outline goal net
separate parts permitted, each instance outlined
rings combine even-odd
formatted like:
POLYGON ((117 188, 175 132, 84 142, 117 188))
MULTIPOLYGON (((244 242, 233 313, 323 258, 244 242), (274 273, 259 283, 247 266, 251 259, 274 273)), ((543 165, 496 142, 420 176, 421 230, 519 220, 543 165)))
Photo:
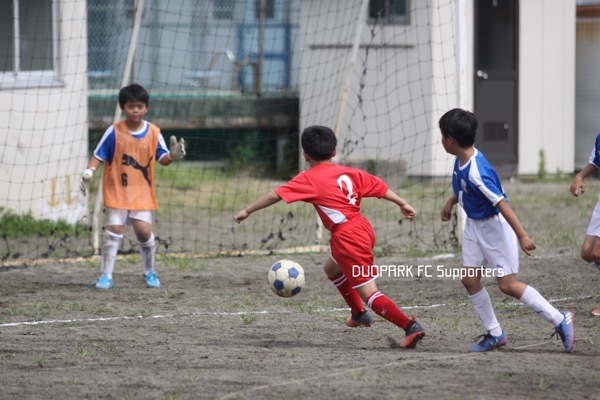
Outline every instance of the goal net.
MULTIPOLYGON (((156 166, 156 190, 160 207, 154 214, 154 230, 161 253, 216 255, 323 250, 329 239, 310 204, 281 202, 257 213, 239 225, 232 220, 236 211, 307 168, 299 150, 299 133, 308 125, 329 125, 338 135, 337 163, 358 167, 381 177, 419 213, 412 221, 402 219, 399 207, 382 200, 364 199, 361 210, 371 220, 377 234, 377 254, 398 255, 451 250, 458 244, 456 222, 442 223, 439 217, 443 203, 450 194, 451 159, 441 146, 436 122, 445 111, 459 105, 459 60, 457 48, 457 0, 178 0, 168 1, 148 0, 26 1, 0 2, 0 29, 6 39, 0 42, 0 230, 0 258, 17 262, 43 258, 87 256, 99 251, 104 227, 103 204, 98 188, 102 168, 97 172, 85 196, 79 192, 79 179, 98 141, 109 126, 122 117, 117 106, 117 93, 124 84, 139 83, 151 93, 147 120, 159 126, 168 144, 171 134, 186 139, 187 157, 166 167, 156 166)), ((121 253, 137 252, 137 243, 132 231, 126 231, 121 253)))

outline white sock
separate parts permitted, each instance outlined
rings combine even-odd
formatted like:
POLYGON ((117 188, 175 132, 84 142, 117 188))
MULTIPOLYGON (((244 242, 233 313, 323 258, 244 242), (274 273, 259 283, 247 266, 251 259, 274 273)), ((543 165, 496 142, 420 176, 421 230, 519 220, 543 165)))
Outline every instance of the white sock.
POLYGON ((104 243, 102 247, 101 266, 101 273, 107 275, 111 280, 115 264, 115 262, 118 251, 123 235, 116 234, 109 231, 105 231, 104 243))
POLYGON ((493 336, 497 337, 502 334, 502 329, 496 318, 487 289, 483 288, 481 291, 469 297, 481 322, 483 325, 485 330, 493 336))
POLYGON ((522 296, 519 300, 546 320, 556 326, 562 322, 564 318, 563 314, 549 303, 536 289, 528 285, 522 296))
POLYGON ((142 261, 143 271, 144 275, 154 271, 155 263, 156 246, 154 234, 152 233, 150 238, 147 242, 143 243, 138 243, 138 247, 139 251, 142 261))

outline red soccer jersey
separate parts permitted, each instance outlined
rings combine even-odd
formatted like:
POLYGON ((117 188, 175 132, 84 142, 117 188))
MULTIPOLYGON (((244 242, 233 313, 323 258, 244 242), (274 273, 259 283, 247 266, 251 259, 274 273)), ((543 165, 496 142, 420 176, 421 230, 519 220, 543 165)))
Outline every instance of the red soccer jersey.
POLYGON ((388 189, 388 185, 379 178, 362 170, 331 163, 321 163, 299 174, 286 184, 279 187, 274 191, 287 203, 302 201, 313 204, 325 227, 331 231, 335 226, 352 220, 360 214, 360 204, 363 197, 375 197, 380 198, 384 196, 388 189))

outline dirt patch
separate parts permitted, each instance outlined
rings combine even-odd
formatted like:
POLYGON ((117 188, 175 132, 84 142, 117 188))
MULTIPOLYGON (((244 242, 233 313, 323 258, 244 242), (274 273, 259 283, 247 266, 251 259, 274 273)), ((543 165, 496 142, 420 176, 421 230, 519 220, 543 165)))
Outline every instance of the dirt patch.
POLYGON ((295 255, 290 257, 304 265, 308 281, 303 293, 292 299, 277 298, 266 286, 267 267, 282 256, 199 259, 184 263, 158 262, 158 268, 163 287, 158 290, 145 289, 139 264, 120 260, 114 274, 116 289, 104 293, 84 286, 98 274, 97 262, 0 268, 0 384, 3 399, 104 399, 154 399, 381 398, 433 399, 448 398, 598 398, 598 357, 600 353, 600 317, 593 317, 589 311, 600 306, 600 274, 579 260, 576 251, 546 251, 542 246, 533 257, 522 259, 520 279, 531 284, 558 307, 575 312, 576 340, 573 354, 564 354, 559 340, 550 337, 554 328, 530 310, 501 294, 491 279, 485 281, 510 343, 502 350, 478 355, 467 351, 474 337, 483 332, 459 280, 437 276, 436 265, 444 265, 444 270, 459 266, 460 258, 378 258, 378 264, 407 265, 432 264, 431 277, 418 276, 415 266, 411 274, 380 277, 379 288, 420 321, 428 334, 415 351, 396 348, 404 333, 379 317, 372 328, 349 329, 343 323, 350 312, 320 268, 327 254, 295 255))

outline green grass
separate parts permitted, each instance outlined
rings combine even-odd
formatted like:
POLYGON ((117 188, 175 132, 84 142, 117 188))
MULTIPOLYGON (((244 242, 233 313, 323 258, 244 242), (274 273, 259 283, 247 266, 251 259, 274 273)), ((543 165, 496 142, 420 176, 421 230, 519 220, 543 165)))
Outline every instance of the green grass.
MULTIPOLYGON (((157 192, 160 207, 155 213, 155 218, 163 224, 157 227, 157 235, 170 244, 169 252, 230 251, 229 243, 242 246, 249 242, 250 250, 291 246, 316 243, 317 219, 313 206, 303 203, 286 204, 282 201, 256 214, 238 228, 233 222, 233 215, 239 209, 285 182, 280 180, 260 179, 250 171, 229 172, 221 169, 204 167, 198 162, 188 161, 156 168, 157 192), (206 231, 196 230, 196 224, 209 224, 215 229, 207 236, 206 231), (231 238, 232 232, 245 232, 231 238)), ((372 221, 377 237, 376 257, 401 255, 412 257, 424 257, 441 252, 460 252, 456 221, 442 222, 439 216, 442 205, 451 193, 449 176, 435 179, 406 178, 397 189, 391 181, 389 186, 414 206, 418 215, 411 221, 402 218, 400 210, 392 203, 377 199, 364 199, 361 206, 363 214, 372 221)), ((541 249, 578 248, 582 241, 586 224, 597 200, 595 182, 588 178, 588 192, 578 199, 570 195, 568 189, 572 176, 560 173, 546 174, 541 178, 536 175, 519 177, 517 183, 503 182, 512 207, 529 235, 541 249)), ((64 223, 36 219, 30 214, 22 216, 0 208, 0 235, 9 238, 30 238, 40 244, 39 238, 89 238, 91 230, 89 225, 70 226, 64 223)), ((208 265, 194 260, 162 258, 158 259, 170 267, 202 271, 208 265)), ((71 243, 48 243, 49 255, 62 254, 71 243)), ((90 187, 89 210, 93 207, 99 176, 90 187)), ((124 263, 139 264, 137 253, 125 257, 124 263)), ((19 251, 9 242, 7 256, 19 251)), ((328 233, 323 229, 323 243, 327 243, 328 233)))
POLYGON ((239 318, 245 325, 249 325, 256 321, 257 317, 257 315, 255 314, 241 314, 237 316, 239 317, 239 318))
POLYGON ((64 222, 56 222, 48 220, 34 218, 30 213, 22 215, 17 214, 13 211, 0 208, 0 237, 15 238, 29 237, 33 236, 46 237, 81 236, 86 235, 89 231, 89 227, 84 225, 71 225, 64 222))

